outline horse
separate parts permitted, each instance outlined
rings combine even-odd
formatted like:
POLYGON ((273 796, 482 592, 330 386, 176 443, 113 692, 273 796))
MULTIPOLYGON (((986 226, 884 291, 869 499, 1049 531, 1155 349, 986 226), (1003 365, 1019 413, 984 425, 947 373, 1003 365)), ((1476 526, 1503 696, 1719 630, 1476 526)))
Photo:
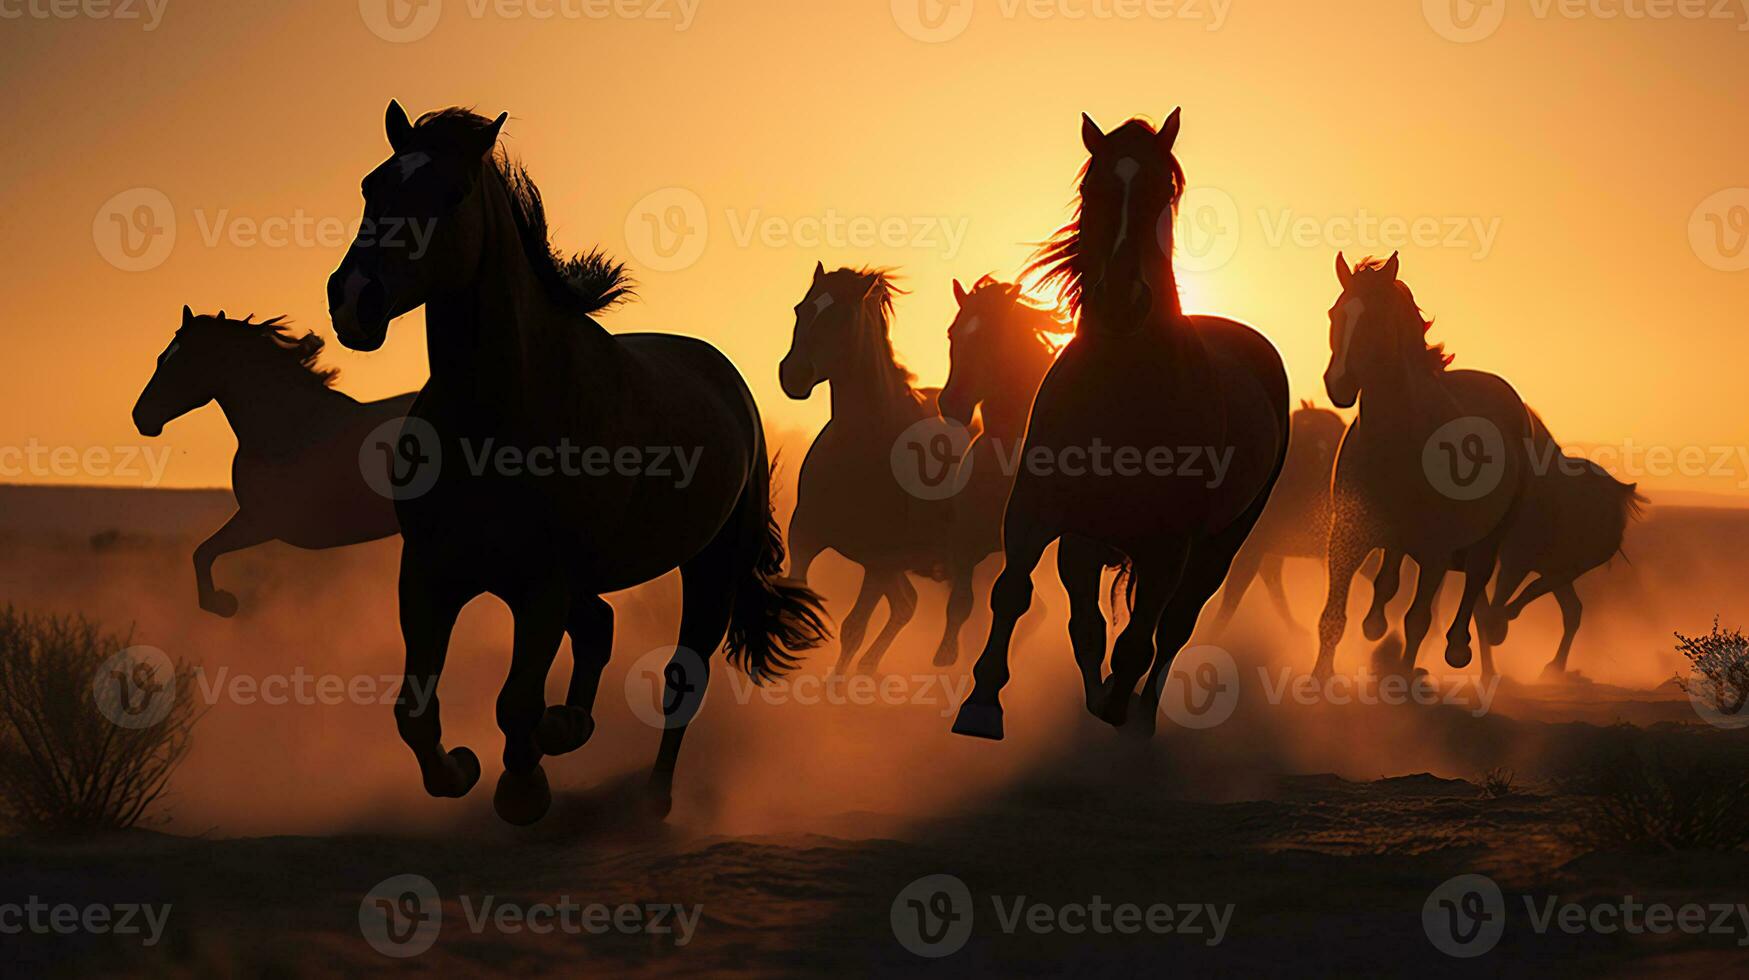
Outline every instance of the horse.
POLYGON ((785 554, 770 497, 770 463, 757 405, 735 365, 705 341, 664 334, 609 335, 592 317, 629 295, 624 267, 597 252, 566 260, 550 244, 540 193, 524 169, 498 147, 503 123, 452 107, 412 120, 392 101, 385 119, 391 156, 365 176, 362 229, 327 284, 335 334, 347 348, 371 352, 384 346, 391 320, 424 306, 430 374, 399 437, 400 478, 396 509, 405 542, 399 578, 400 617, 406 650, 405 677, 394 708, 399 734, 419 763, 425 790, 435 797, 462 797, 480 780, 480 761, 469 748, 444 749, 436 690, 453 627, 463 606, 482 593, 503 599, 515 616, 512 663, 495 708, 505 747, 493 806, 502 820, 522 826, 540 820, 552 802, 541 759, 578 750, 594 731, 593 704, 612 643, 613 610, 600 596, 646 583, 678 567, 684 591, 678 643, 663 672, 662 737, 645 798, 652 816, 666 818, 682 739, 708 688, 711 656, 726 643, 729 661, 761 684, 794 668, 797 653, 820 644, 828 633, 819 596, 781 577, 785 554), (566 632, 575 661, 564 705, 545 706, 545 681, 566 632), (425 221, 424 248, 405 248, 405 238, 372 232, 425 221), (696 466, 686 478, 674 475, 674 454, 692 453, 696 466))
POLYGON ((1292 613, 1281 576, 1286 558, 1324 559, 1330 526, 1330 481, 1339 445, 1348 425, 1335 411, 1317 408, 1311 401, 1304 401, 1291 418, 1291 434, 1284 472, 1252 534, 1237 556, 1221 593, 1221 601, 1211 630, 1218 634, 1226 629, 1254 579, 1261 577, 1278 616, 1294 633, 1303 630, 1292 613))
POLYGON ((789 526, 790 578, 805 582, 815 558, 829 548, 865 568, 859 595, 840 627, 840 654, 832 672, 843 675, 862 644, 870 618, 883 597, 888 604, 888 619, 881 632, 854 665, 857 672, 872 672, 915 613, 918 596, 907 575, 913 571, 936 579, 945 573, 952 504, 902 484, 894 472, 893 448, 913 426, 939 417, 939 389, 914 387, 915 377, 897 362, 889 335, 894 297, 902 293, 889 270, 844 268, 830 273, 818 262, 807 292, 796 306, 791 346, 778 367, 781 388, 791 400, 806 400, 821 383, 830 384, 831 418, 807 452, 798 477, 797 503, 789 526))
POLYGON ((215 316, 197 316, 184 305, 180 324, 131 413, 138 432, 151 439, 160 436, 168 423, 216 400, 236 434, 238 446, 232 465, 232 483, 239 510, 194 550, 193 561, 200 608, 227 619, 239 611, 235 594, 215 587, 212 568, 220 556, 277 540, 302 549, 321 550, 388 538, 399 531, 392 499, 376 490, 362 467, 358 448, 372 431, 406 415, 416 397, 411 393, 365 404, 333 389, 339 372, 317 366, 325 341, 312 333, 294 334, 285 318, 230 320, 222 310, 215 316))
MULTIPOLYGON (((1522 503, 1539 443, 1529 410, 1509 383, 1492 373, 1450 369, 1452 356, 1424 339, 1433 324, 1423 316, 1410 288, 1399 279, 1400 257, 1364 260, 1352 269, 1340 253, 1335 267, 1342 292, 1329 312, 1331 357, 1324 376, 1326 391, 1337 408, 1361 407, 1341 443, 1332 484, 1332 522, 1327 553, 1328 586, 1313 677, 1326 678, 1333 674, 1335 649, 1345 631, 1347 598, 1355 572, 1374 547, 1413 558, 1419 570, 1414 597, 1404 617, 1403 672, 1412 672, 1431 622, 1432 603, 1448 568, 1463 572, 1464 590, 1447 636, 1446 663, 1456 669, 1471 663, 1471 619, 1522 503)), ((1375 581, 1375 609, 1381 610, 1398 591, 1401 563, 1386 559, 1375 581)), ((1383 613, 1364 622, 1365 637, 1377 641, 1385 635, 1383 613)))
MULTIPOLYGON (((1139 731, 1151 733, 1165 674, 1257 521, 1284 467, 1289 435, 1288 380, 1279 353, 1263 335, 1236 320, 1184 314, 1172 266, 1172 227, 1186 181, 1174 151, 1182 116, 1176 109, 1158 128, 1134 118, 1108 134, 1083 114, 1082 137, 1089 159, 1080 176, 1078 214, 1043 247, 1031 268, 1057 289, 1077 328, 1040 386, 1031 410, 1022 459, 1003 518, 1003 570, 991 591, 991 632, 973 671, 975 684, 952 726, 955 733, 996 740, 1005 735, 1000 693, 1009 679, 1008 654, 1016 624, 1031 605, 1033 571, 1049 543, 1070 534, 1127 555, 1131 571, 1131 616, 1112 647, 1110 678, 1102 678, 1103 638, 1070 630, 1088 709, 1115 727, 1124 725, 1143 674, 1139 731)), ((1080 557, 1083 574, 1097 556, 1080 557)))

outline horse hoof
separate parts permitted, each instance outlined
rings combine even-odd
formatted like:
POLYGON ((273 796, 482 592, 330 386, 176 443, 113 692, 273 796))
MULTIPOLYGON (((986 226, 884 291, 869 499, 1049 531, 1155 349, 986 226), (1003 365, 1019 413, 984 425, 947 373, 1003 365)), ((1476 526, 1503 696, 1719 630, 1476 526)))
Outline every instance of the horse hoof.
POLYGON ((1448 644, 1445 657, 1448 666, 1454 669, 1461 669, 1466 667, 1472 662, 1473 656, 1471 649, 1468 644, 1453 642, 1448 644))
POLYGON ((1384 637, 1388 626, 1385 616, 1381 614, 1376 617, 1369 615, 1363 620, 1362 627, 1363 637, 1370 642, 1376 642, 1384 637))
POLYGON ((239 607, 238 601, 234 594, 227 591, 219 590, 207 596, 202 600, 201 605, 204 610, 223 618, 232 618, 237 614, 239 607))
POLYGON ((666 821, 672 810, 672 797, 670 792, 653 788, 645 795, 642 806, 647 817, 656 822, 666 821))
POLYGON ((1128 721, 1121 730, 1124 736, 1142 741, 1149 741, 1155 736, 1157 728, 1157 710, 1150 710, 1148 705, 1142 704, 1138 698, 1137 704, 1128 721))
POLYGON ((1572 675, 1563 668, 1551 662, 1543 668, 1539 676, 1540 681, 1547 684, 1569 684, 1572 680, 1572 675))
POLYGON ((1001 706, 967 703, 961 707, 952 729, 953 733, 971 737, 1000 741, 1005 736, 1002 710, 1001 706))
POLYGON ((465 747, 458 747, 443 756, 436 772, 426 772, 424 780, 426 790, 432 797, 447 798, 462 798, 479 782, 482 771, 479 759, 473 751, 465 747))
POLYGON ((587 710, 574 706, 547 706, 537 728, 537 743, 544 755, 557 756, 568 754, 581 748, 591 737, 595 728, 593 718, 587 710))
POLYGON ((1130 704, 1134 696, 1132 690, 1123 689, 1108 681, 1106 696, 1098 717, 1113 727, 1123 728, 1130 714, 1130 704))
POLYGON ((933 660, 933 667, 942 668, 953 666, 958 660, 958 649, 944 646, 937 651, 933 660))
POLYGON ((515 826, 529 826, 539 821, 549 810, 551 803, 551 792, 543 769, 538 765, 522 774, 506 770, 500 777, 494 796, 494 808, 501 819, 515 826))

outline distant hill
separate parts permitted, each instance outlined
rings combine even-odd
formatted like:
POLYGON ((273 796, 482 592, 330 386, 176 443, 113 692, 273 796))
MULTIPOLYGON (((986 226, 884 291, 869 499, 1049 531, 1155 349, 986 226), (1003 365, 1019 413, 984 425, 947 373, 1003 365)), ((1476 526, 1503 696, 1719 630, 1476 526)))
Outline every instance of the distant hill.
POLYGON ((0 485, 0 534, 22 538, 65 538, 86 539, 101 532, 118 531, 125 534, 164 537, 207 536, 235 511, 235 501, 229 489, 193 490, 15 485, 0 485))

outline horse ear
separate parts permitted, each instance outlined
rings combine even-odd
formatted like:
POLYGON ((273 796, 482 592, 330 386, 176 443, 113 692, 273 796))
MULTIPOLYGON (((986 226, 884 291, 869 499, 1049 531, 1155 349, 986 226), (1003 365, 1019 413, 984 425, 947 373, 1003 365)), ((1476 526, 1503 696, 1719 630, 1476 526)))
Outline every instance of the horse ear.
POLYGON ((225 321, 228 319, 225 311, 221 309, 217 314, 216 319, 220 321, 225 321))
POLYGON ((502 129, 508 118, 508 112, 503 112, 496 118, 483 138, 482 155, 490 155, 496 146, 502 129))
POLYGON ((822 261, 817 261, 814 273, 814 281, 818 282, 826 277, 827 274, 822 261))
POLYGON ((1392 255, 1383 268, 1384 273, 1393 281, 1397 280, 1400 269, 1400 253, 1394 251, 1392 255))
POLYGON ((956 301, 960 306, 964 306, 969 296, 969 294, 958 279, 953 280, 953 288, 956 301))
POLYGON ((405 111, 396 100, 391 100, 386 112, 385 121, 387 137, 392 149, 399 153, 410 143, 413 127, 405 111))
POLYGON ((1173 148, 1180 132, 1182 108, 1180 107, 1174 109, 1163 123, 1159 131, 1158 139, 1163 151, 1170 152, 1173 148))
POLYGON ((1085 147, 1090 154, 1096 153, 1104 143, 1105 135, 1102 129, 1087 113, 1083 113, 1082 139, 1085 147))
POLYGON ((189 306, 184 305, 182 309, 182 326, 186 327, 192 324, 194 320, 194 315, 189 306))
POLYGON ((1340 284, 1345 291, 1349 288, 1353 279, 1353 271, 1346 261, 1344 255, 1339 251, 1336 260, 1336 273, 1340 284))

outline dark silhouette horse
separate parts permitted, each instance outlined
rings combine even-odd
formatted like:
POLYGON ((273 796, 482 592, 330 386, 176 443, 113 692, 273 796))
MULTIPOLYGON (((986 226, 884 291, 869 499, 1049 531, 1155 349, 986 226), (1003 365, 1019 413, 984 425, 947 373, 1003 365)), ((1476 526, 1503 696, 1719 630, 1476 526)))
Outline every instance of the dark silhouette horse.
POLYGON ((1043 250, 1036 265, 1047 283, 1059 283, 1066 307, 1078 320, 1076 331, 1039 388, 1030 416, 1024 456, 1003 520, 1004 568, 992 591, 991 633, 974 670, 975 685, 953 726, 961 734, 1000 739, 1004 731, 999 695, 1009 678, 1008 653, 1015 627, 1032 602, 1031 575, 1048 544, 1069 534, 1118 550, 1131 560, 1133 613, 1112 648, 1110 679, 1102 679, 1103 636, 1070 628, 1089 710, 1116 726, 1127 721, 1138 682, 1148 675, 1138 720, 1150 732, 1166 671, 1257 520, 1284 465, 1289 433, 1289 386, 1279 353, 1259 332, 1232 320, 1183 314, 1172 266, 1172 228, 1185 181, 1173 152, 1181 117, 1175 110, 1160 129, 1134 119, 1108 135, 1084 115, 1083 141, 1090 158, 1080 177, 1080 213, 1043 250), (1218 479, 1189 457, 1218 456, 1228 464, 1218 479), (1109 466, 1090 464, 1104 452, 1109 466))
MULTIPOLYGON (((1313 675, 1326 678, 1334 671, 1335 650, 1346 628, 1348 595, 1355 572, 1374 547, 1413 558, 1419 570, 1414 597, 1404 619, 1403 671, 1411 671, 1430 626, 1433 600, 1449 567, 1463 571, 1465 583, 1456 615, 1447 633, 1446 663, 1460 669, 1472 661, 1470 623, 1525 494, 1532 453, 1539 449, 1529 411, 1507 381, 1484 372, 1447 369, 1452 358, 1424 338, 1432 323, 1423 317, 1410 289, 1398 279, 1400 259, 1365 260, 1353 269, 1338 254, 1335 268, 1343 291, 1330 312, 1332 357, 1325 374, 1326 391, 1339 408, 1360 404, 1359 415, 1343 439, 1332 484, 1333 518, 1328 551, 1329 589, 1320 624, 1320 648, 1313 675)), ((1397 592, 1401 563, 1385 560, 1375 581, 1375 608, 1382 609, 1397 592)), ((1366 620, 1363 633, 1372 641, 1384 637, 1383 615, 1366 620)))
POLYGON ((831 418, 811 446, 799 473, 797 503, 790 525, 791 577, 804 582, 815 558, 829 548, 865 568, 854 608, 842 619, 836 673, 844 673, 860 647, 870 619, 882 597, 888 604, 888 622, 855 665, 858 671, 871 673, 914 614, 918 596, 907 575, 913 571, 936 579, 945 574, 952 505, 945 500, 926 499, 900 483, 893 469, 893 448, 908 428, 938 415, 938 389, 916 389, 913 376, 896 361, 889 334, 894 296, 902 292, 885 269, 843 269, 830 273, 818 262, 808 291, 796 307, 792 345, 779 367, 780 384, 788 397, 805 401, 822 382, 830 384, 831 418))
POLYGON ((157 438, 169 422, 216 400, 239 440, 232 468, 232 484, 239 511, 195 550, 193 563, 201 609, 228 618, 239 610, 236 596, 214 586, 212 568, 219 556, 276 540, 304 549, 326 549, 386 538, 399 532, 392 499, 374 490, 361 467, 359 447, 373 430, 408 413, 414 394, 363 404, 332 388, 338 372, 316 366, 325 342, 314 334, 294 335, 281 317, 259 322, 230 320, 223 314, 196 317, 185 305, 180 326, 132 411, 139 433, 157 438))
POLYGON ((1330 527, 1330 482, 1338 448, 1348 425, 1335 411, 1317 408, 1308 400, 1291 417, 1291 438, 1284 470, 1257 525, 1235 559, 1221 593, 1221 600, 1212 628, 1217 634, 1227 627, 1254 579, 1262 578, 1278 617, 1295 633, 1303 629, 1292 614, 1282 577, 1285 558, 1325 559, 1330 527))
POLYGON ((360 236, 328 282, 335 333, 352 350, 378 350, 393 318, 425 306, 431 375, 399 440, 406 491, 396 505, 405 541, 399 586, 407 672, 395 709, 400 735, 418 759, 427 792, 459 798, 480 779, 480 760, 468 749, 444 750, 436 690, 453 626, 463 605, 484 592, 503 598, 515 616, 512 664, 495 710, 506 741, 494 808, 509 823, 530 824, 547 812, 551 796, 540 759, 577 750, 593 732, 592 706, 611 647, 613 610, 601 597, 680 569, 684 591, 678 646, 665 670, 664 731, 650 782, 651 808, 666 815, 681 741, 708 684, 710 658, 727 637, 728 659, 761 682, 794 666, 790 652, 817 646, 826 633, 817 595, 780 578, 784 555, 770 500, 770 465, 757 406, 729 359, 701 340, 659 334, 609 335, 591 317, 626 294, 622 268, 594 254, 566 262, 550 246, 540 195, 526 174, 497 149, 502 123, 457 108, 429 114, 414 125, 396 102, 385 119, 392 156, 363 179, 365 228, 416 220, 433 222, 427 248, 415 253, 385 236, 360 236), (564 706, 546 707, 544 685, 563 635, 569 632, 575 663, 564 706), (697 453, 691 479, 677 479, 653 449, 697 453))

